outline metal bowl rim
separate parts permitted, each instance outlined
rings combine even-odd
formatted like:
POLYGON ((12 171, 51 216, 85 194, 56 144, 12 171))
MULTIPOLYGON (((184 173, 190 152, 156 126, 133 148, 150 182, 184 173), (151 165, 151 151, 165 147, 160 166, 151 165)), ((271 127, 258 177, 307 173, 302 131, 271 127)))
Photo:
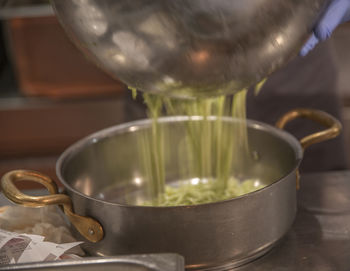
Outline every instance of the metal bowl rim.
MULTIPOLYGON (((89 196, 75 189, 66 182, 62 175, 62 170, 66 162, 87 146, 95 144, 99 141, 115 135, 127 132, 133 132, 141 128, 148 127, 152 124, 152 119, 143 119, 115 125, 98 131, 83 138, 74 143, 61 154, 56 163, 56 175, 65 188, 85 198, 105 204, 129 208, 156 208, 161 209, 168 208, 196 208, 203 206, 217 204, 222 204, 229 201, 236 201, 240 199, 245 198, 254 194, 263 193, 271 187, 279 183, 295 172, 298 168, 303 156, 303 151, 299 142, 292 134, 268 124, 250 119, 246 120, 248 128, 257 129, 271 134, 282 139, 291 146, 295 154, 295 165, 292 170, 288 172, 280 178, 272 183, 258 190, 230 199, 215 202, 193 205, 169 206, 151 206, 131 205, 109 202, 89 196), (130 130, 131 127, 135 127, 134 130, 130 130)), ((199 116, 169 116, 158 118, 158 122, 162 123, 181 122, 192 120, 198 121, 203 119, 205 117, 199 116)), ((239 122, 243 120, 226 116, 221 118, 226 122, 239 122)), ((208 120, 216 120, 217 116, 209 116, 208 120)))

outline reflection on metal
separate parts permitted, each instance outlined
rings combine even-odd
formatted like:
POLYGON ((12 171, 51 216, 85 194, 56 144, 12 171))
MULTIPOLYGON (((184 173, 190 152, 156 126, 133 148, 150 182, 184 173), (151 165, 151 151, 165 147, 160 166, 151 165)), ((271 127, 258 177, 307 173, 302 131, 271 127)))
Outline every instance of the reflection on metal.
POLYGON ((107 23, 106 19, 104 15, 99 8, 93 5, 91 5, 87 2, 85 0, 83 4, 79 3, 82 1, 79 1, 78 6, 79 4, 79 8, 76 9, 76 15, 79 19, 79 21, 91 35, 100 36, 106 33, 107 29, 107 23))
POLYGON ((135 177, 134 179, 134 183, 138 186, 140 186, 143 182, 142 178, 138 177, 135 177))
POLYGON ((141 1, 117 0, 93 0, 87 1, 53 0, 55 11, 64 27, 79 47, 89 52, 98 65, 130 86, 145 91, 187 98, 202 96, 213 96, 235 92, 256 84, 280 67, 299 52, 300 48, 309 35, 315 21, 329 0, 310 0, 306 1, 284 0, 222 0, 218 1, 188 0, 181 1, 147 0, 141 1), (91 17, 92 6, 96 9, 98 18, 91 17), (164 76, 173 77, 173 82, 163 80, 164 76), (110 56, 123 54, 124 58, 110 56), (87 13, 76 11, 88 9, 87 13), (106 24, 101 25, 101 17, 106 24), (99 31, 103 30, 98 35, 93 31, 99 31))
POLYGON ((146 42, 130 32, 122 31, 117 31, 112 36, 112 40, 115 45, 120 51, 120 55, 123 56, 123 64, 129 67, 133 66, 137 66, 137 69, 146 69, 149 67, 150 59, 153 53, 148 46, 146 42))

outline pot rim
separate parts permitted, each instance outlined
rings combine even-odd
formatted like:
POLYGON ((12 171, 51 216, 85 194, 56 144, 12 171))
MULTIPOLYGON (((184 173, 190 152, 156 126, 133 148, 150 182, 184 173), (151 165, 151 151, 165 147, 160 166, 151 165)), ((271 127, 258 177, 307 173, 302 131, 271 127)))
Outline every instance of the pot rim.
MULTIPOLYGON (((132 205, 110 202, 95 198, 87 195, 75 189, 67 183, 62 175, 62 170, 66 161, 68 160, 80 151, 86 146, 93 144, 112 136, 127 132, 133 132, 151 125, 152 119, 148 118, 115 125, 95 132, 79 140, 71 145, 61 154, 56 163, 56 175, 65 188, 81 196, 104 204, 113 205, 121 207, 134 208, 194 208, 207 205, 220 204, 230 201, 236 201, 251 195, 261 193, 276 185, 297 170, 303 157, 303 150, 298 140, 290 133, 265 123, 259 121, 248 119, 246 121, 248 127, 268 132, 275 136, 282 139, 290 145, 294 151, 295 155, 295 165, 292 170, 288 172, 280 178, 272 183, 258 190, 230 199, 207 203, 192 205, 168 206, 150 206, 132 205)), ((162 123, 173 122, 182 122, 190 120, 198 121, 203 119, 203 116, 169 116, 158 118, 158 122, 162 123)), ((239 122, 243 120, 226 116, 225 116, 221 119, 226 122, 239 122)), ((215 116, 209 116, 208 119, 212 121, 218 118, 215 116)))

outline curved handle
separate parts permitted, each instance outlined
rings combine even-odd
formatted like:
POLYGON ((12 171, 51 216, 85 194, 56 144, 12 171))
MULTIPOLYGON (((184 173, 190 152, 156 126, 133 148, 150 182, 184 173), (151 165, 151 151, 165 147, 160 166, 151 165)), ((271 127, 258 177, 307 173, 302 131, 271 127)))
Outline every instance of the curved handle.
POLYGON ((41 207, 49 205, 62 205, 64 212, 81 235, 91 242, 98 242, 104 237, 103 229, 99 222, 89 217, 86 217, 75 214, 72 209, 72 204, 70 198, 66 195, 62 194, 58 194, 57 184, 47 176, 35 171, 23 170, 16 170, 6 173, 1 180, 1 185, 2 191, 7 198, 17 204, 29 207, 41 207), (15 183, 19 181, 33 181, 42 184, 47 188, 51 195, 39 196, 33 196, 27 195, 19 191, 15 185, 15 183))
POLYGON ((340 122, 332 116, 325 112, 319 110, 299 108, 300 109, 295 109, 288 112, 281 117, 276 124, 276 127, 283 129, 287 123, 297 118, 306 118, 316 122, 326 127, 327 129, 321 131, 307 136, 301 139, 300 143, 303 148, 304 149, 308 147, 313 144, 328 140, 334 138, 339 135, 342 129, 342 126, 340 122))

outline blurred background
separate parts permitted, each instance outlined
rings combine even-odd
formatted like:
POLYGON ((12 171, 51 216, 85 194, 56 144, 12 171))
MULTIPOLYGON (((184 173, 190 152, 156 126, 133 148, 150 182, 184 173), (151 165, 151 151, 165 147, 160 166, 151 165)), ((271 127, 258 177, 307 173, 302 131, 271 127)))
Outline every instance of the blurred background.
POLYGON ((0 0, 0 176, 11 169, 34 169, 47 174, 55 179, 55 163, 59 155, 70 145, 85 136, 101 129, 120 123, 144 117, 144 108, 131 99, 131 93, 124 84, 111 78, 86 59, 78 49, 71 43, 56 19, 48 1, 22 1, 18 0, 12 1, 0 0))
MULTIPOLYGON (((84 136, 101 129, 120 123, 144 117, 144 110, 140 101, 136 102, 131 99, 131 93, 124 84, 111 78, 88 61, 71 43, 60 26, 53 13, 48 1, 39 0, 35 1, 7 0, 0 0, 0 175, 12 169, 35 169, 49 175, 55 179, 55 162, 61 152, 67 147, 84 136)), ((350 23, 340 26, 331 38, 332 52, 339 73, 338 82, 341 100, 341 109, 345 131, 345 135, 347 146, 346 152, 350 155, 350 23)))

